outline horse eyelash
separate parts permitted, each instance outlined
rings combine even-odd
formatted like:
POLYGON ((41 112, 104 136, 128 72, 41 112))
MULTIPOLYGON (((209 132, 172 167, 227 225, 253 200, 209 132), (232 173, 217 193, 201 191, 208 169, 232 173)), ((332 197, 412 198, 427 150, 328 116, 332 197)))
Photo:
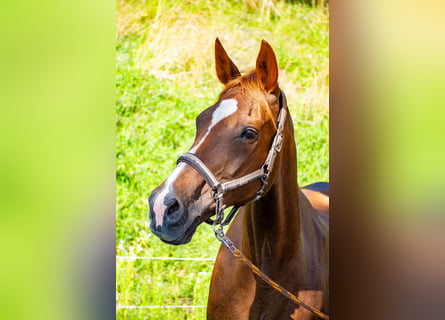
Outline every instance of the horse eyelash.
POLYGON ((245 127, 243 131, 240 136, 241 138, 245 138, 246 132, 246 131, 251 130, 255 133, 255 137, 251 138, 248 138, 248 140, 253 140, 257 138, 258 136, 258 130, 254 129, 256 128, 250 127, 245 127))

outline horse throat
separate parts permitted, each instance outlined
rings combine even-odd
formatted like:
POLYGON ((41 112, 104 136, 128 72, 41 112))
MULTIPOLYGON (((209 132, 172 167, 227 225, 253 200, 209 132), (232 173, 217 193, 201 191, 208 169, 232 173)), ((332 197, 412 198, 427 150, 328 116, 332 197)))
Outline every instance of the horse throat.
POLYGON ((273 273, 277 272, 290 261, 295 260, 295 255, 299 251, 301 231, 301 219, 298 193, 296 159, 296 148, 291 127, 288 123, 282 150, 275 164, 274 180, 270 189, 262 198, 246 207, 244 213, 242 250, 253 262, 265 272, 273 273))

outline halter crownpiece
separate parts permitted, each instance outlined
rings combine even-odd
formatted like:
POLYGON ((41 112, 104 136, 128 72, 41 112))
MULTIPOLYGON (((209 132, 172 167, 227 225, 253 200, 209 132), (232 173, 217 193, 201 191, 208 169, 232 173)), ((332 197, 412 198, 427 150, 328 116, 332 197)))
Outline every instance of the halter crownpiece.
POLYGON ((224 193, 231 190, 237 189, 243 186, 260 179, 262 184, 255 196, 250 202, 255 201, 262 197, 268 182, 269 176, 273 168, 276 158, 282 147, 284 126, 287 115, 287 101, 284 92, 280 90, 280 109, 277 122, 277 130, 270 148, 264 163, 259 169, 239 178, 224 182, 218 180, 211 171, 198 156, 192 153, 186 153, 179 157, 177 163, 183 162, 188 164, 194 168, 197 172, 201 174, 214 193, 213 197, 216 203, 216 218, 213 222, 210 218, 206 222, 215 226, 220 225, 219 230, 223 231, 221 227, 228 224, 240 207, 235 205, 227 217, 223 222, 225 205, 224 204, 224 193))

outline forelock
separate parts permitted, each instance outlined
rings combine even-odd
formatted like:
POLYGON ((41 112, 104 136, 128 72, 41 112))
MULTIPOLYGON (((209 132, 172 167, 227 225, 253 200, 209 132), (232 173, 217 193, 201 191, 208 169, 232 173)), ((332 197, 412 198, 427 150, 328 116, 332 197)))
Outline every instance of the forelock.
POLYGON ((242 76, 236 78, 228 82, 223 90, 220 95, 219 99, 222 99, 226 94, 230 95, 234 92, 238 91, 242 94, 248 95, 258 102, 260 106, 266 106, 266 113, 272 120, 276 128, 277 116, 273 111, 270 106, 277 102, 277 97, 273 94, 269 94, 264 91, 258 81, 255 69, 242 76))

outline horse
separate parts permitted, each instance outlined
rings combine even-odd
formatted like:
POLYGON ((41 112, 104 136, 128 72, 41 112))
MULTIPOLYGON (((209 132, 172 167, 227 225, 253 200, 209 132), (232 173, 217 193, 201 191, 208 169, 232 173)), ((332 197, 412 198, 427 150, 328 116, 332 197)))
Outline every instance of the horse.
MULTIPOLYGON (((278 86, 278 65, 274 51, 267 41, 262 40, 255 69, 242 76, 217 37, 215 44, 215 61, 217 77, 224 86, 215 104, 206 109, 196 119, 196 137, 188 153, 180 157, 176 167, 168 178, 159 186, 153 190, 148 200, 150 209, 149 214, 151 231, 165 243, 176 245, 188 243, 199 225, 229 206, 240 206, 241 210, 235 217, 226 234, 244 254, 250 260, 272 279, 312 307, 328 312, 329 292, 329 249, 328 245, 329 223, 329 183, 317 183, 301 189, 297 185, 296 148, 293 123, 288 110, 285 94, 278 86)), ((294 319, 305 320, 316 318, 311 312, 295 304, 258 278, 222 245, 218 253, 212 273, 207 308, 207 319, 294 319)))

